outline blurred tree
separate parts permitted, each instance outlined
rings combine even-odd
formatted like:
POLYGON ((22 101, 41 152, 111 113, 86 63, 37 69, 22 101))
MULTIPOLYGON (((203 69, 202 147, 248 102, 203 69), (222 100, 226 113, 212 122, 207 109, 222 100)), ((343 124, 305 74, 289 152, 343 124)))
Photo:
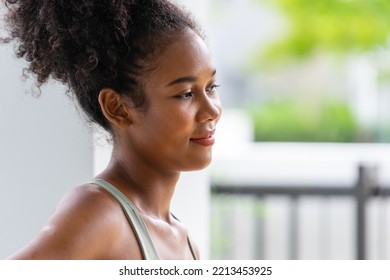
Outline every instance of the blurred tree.
POLYGON ((390 33, 390 0, 255 0, 275 5, 285 15, 288 22, 288 34, 278 41, 271 43, 267 49, 258 53, 257 57, 263 62, 269 62, 284 61, 294 59, 301 59, 311 55, 317 51, 327 51, 342 55, 352 51, 363 52, 374 48, 380 45, 386 44, 390 33))
MULTIPOLYGON (((390 41, 390 0, 252 0, 262 5, 266 4, 278 10, 285 20, 285 26, 275 38, 264 47, 258 48, 251 57, 249 64, 250 70, 254 70, 254 75, 261 73, 261 77, 282 75, 287 68, 294 69, 295 74, 301 71, 302 75, 307 75, 306 63, 311 63, 325 54, 332 54, 337 58, 341 58, 340 67, 349 72, 343 77, 334 76, 334 80, 348 78, 343 89, 357 90, 350 85, 374 85, 370 88, 363 88, 368 95, 374 93, 376 86, 382 90, 373 96, 377 100, 378 104, 385 103, 387 99, 383 85, 390 84, 390 72, 389 61, 383 53, 389 53, 390 41), (357 64, 360 70, 375 68, 372 78, 368 77, 362 83, 360 78, 356 79, 356 67, 352 67, 357 58, 366 63, 357 64)), ((304 141, 361 142, 390 141, 390 132, 387 128, 390 119, 383 114, 387 107, 376 112, 377 123, 366 124, 361 122, 360 112, 355 102, 351 104, 351 99, 342 98, 332 101, 327 100, 326 94, 313 91, 306 92, 309 96, 317 95, 320 107, 308 104, 298 98, 282 100, 273 100, 272 96, 276 90, 271 86, 266 89, 267 94, 263 93, 263 100, 258 104, 253 106, 252 115, 255 125, 256 141, 304 141)), ((302 88, 293 87, 292 92, 304 92, 302 88)), ((313 76, 317 73, 308 73, 313 76)))
POLYGON ((255 127, 255 141, 297 141, 320 142, 364 142, 373 140, 366 138, 362 131, 358 129, 358 126, 349 107, 343 102, 328 99, 324 99, 316 104, 314 104, 307 100, 295 99, 270 100, 260 105, 255 105, 249 110, 252 114, 255 127))

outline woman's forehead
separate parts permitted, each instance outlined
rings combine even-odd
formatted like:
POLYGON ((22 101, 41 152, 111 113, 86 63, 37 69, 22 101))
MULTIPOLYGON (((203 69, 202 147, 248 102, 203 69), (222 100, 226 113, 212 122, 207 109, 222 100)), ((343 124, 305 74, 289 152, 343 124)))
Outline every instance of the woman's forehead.
POLYGON ((155 66, 152 77, 158 75, 162 82, 170 83, 172 81, 181 77, 196 77, 207 74, 212 76, 215 70, 208 47, 200 36, 192 30, 185 31, 179 35, 159 53, 154 62, 155 66))

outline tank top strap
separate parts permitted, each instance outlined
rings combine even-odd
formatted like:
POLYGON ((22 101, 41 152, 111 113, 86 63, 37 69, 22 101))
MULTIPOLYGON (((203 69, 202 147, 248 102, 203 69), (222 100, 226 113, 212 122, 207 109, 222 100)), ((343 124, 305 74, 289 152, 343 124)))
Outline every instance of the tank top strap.
MULTIPOLYGON (((195 252, 194 247, 192 244, 190 237, 187 234, 187 243, 189 247, 191 253, 194 260, 197 260, 195 252)), ((180 221, 172 212, 171 214, 174 219, 175 219, 180 222, 180 221)))
POLYGON ((197 260, 195 252, 194 247, 192 244, 191 239, 190 240, 189 236, 187 236, 187 242, 189 247, 194 260, 197 260))
POLYGON ((114 199, 118 202, 126 216, 133 230, 136 237, 141 250, 142 255, 145 260, 158 260, 159 257, 152 240, 149 232, 140 214, 134 205, 124 194, 111 184, 101 179, 94 179, 91 183, 95 184, 101 187, 111 194, 114 199))

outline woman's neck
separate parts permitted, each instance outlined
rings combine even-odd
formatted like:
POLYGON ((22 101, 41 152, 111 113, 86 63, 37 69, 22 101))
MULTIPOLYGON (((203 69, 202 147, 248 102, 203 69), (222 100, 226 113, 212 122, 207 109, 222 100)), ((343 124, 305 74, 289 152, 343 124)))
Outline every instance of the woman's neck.
POLYGON ((170 222, 170 203, 174 193, 175 188, 180 176, 180 172, 173 172, 170 174, 164 173, 154 169, 148 165, 137 159, 135 159, 130 155, 122 152, 114 147, 110 162, 105 170, 95 177, 103 179, 111 183, 126 195, 138 209, 141 213, 153 218, 161 219, 170 222))

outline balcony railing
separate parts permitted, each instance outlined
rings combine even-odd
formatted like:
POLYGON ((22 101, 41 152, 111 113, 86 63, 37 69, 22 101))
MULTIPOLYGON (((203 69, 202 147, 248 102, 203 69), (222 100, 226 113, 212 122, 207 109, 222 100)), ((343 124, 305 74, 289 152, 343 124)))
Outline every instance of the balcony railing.
MULTIPOLYGON (((339 185, 312 185, 308 186, 284 185, 278 185, 268 186, 259 184, 255 185, 251 184, 245 185, 234 183, 234 184, 215 182, 213 184, 212 190, 214 194, 231 194, 237 196, 243 195, 248 196, 252 196, 261 201, 263 198, 271 196, 284 196, 289 198, 291 202, 291 206, 289 216, 289 238, 288 259, 298 259, 299 227, 298 229, 299 220, 297 210, 297 203, 299 198, 304 196, 333 197, 350 197, 355 203, 354 213, 356 222, 355 223, 356 228, 354 231, 355 235, 355 258, 361 260, 367 258, 367 220, 366 213, 368 200, 372 197, 386 197, 390 196, 390 189, 378 184, 377 167, 372 165, 359 165, 355 183, 351 186, 339 185)), ((265 258, 263 252, 264 246, 262 243, 264 232, 264 227, 258 219, 254 236, 258 237, 254 241, 256 248, 256 258, 261 259, 265 258)))

